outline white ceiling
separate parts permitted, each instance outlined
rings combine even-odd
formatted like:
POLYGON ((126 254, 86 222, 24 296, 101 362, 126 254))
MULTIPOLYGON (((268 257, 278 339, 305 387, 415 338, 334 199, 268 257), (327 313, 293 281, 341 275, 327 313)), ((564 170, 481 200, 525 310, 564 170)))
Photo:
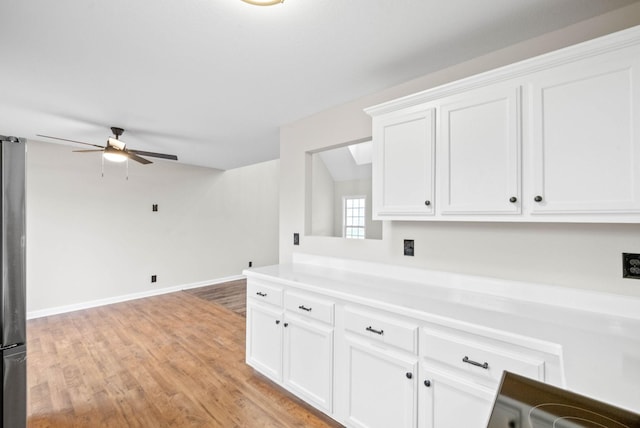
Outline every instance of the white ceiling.
POLYGON ((239 0, 1 0, 0 5, 0 133, 35 139, 38 133, 104 145, 113 125, 125 128, 123 139, 130 148, 176 154, 182 163, 228 169, 279 157, 279 127, 327 108, 378 91, 459 62, 626 5, 635 0, 286 0, 284 4, 268 7, 251 6, 239 0))

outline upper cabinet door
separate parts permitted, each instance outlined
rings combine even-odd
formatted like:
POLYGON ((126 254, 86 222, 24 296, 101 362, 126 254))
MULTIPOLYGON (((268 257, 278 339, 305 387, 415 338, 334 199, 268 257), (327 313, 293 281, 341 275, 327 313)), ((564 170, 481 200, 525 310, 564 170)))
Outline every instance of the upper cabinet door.
POLYGON ((438 162, 439 170, 438 174, 440 197, 439 209, 442 214, 517 214, 521 213, 520 194, 521 162, 520 158, 521 146, 521 136, 520 87, 511 85, 493 85, 482 89, 471 91, 442 101, 441 112, 441 127, 438 140, 438 152, 442 159, 438 162))
POLYGON ((366 109, 373 116, 374 140, 378 150, 373 166, 374 212, 378 219, 456 221, 598 222, 640 223, 640 26, 634 28, 450 83, 366 109), (437 128, 432 129, 437 110, 437 128))
POLYGON ((374 118, 373 139, 374 148, 373 157, 373 217, 377 220, 402 219, 407 220, 423 218, 434 214, 434 186, 435 108, 423 108, 419 110, 413 109, 403 110, 374 118))
POLYGON ((533 120, 532 169, 534 176, 531 209, 532 214, 619 214, 640 212, 640 50, 636 47, 630 49, 606 53, 537 73, 532 76, 533 99, 532 112, 533 120))

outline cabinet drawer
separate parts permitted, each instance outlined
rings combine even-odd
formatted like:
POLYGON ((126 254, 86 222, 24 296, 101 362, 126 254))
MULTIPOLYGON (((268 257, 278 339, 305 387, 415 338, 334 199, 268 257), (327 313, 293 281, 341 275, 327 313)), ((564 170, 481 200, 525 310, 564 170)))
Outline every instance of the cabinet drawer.
POLYGON ((310 296, 302 293, 286 292, 284 297, 285 305, 285 309, 294 313, 320 321, 328 324, 333 325, 334 309, 334 303, 329 301, 310 296))
POLYGON ((255 301, 259 301, 282 307, 283 301, 283 288, 275 284, 270 284, 254 280, 249 280, 247 284, 247 296, 255 301))
POLYGON ((415 324, 379 315, 375 313, 349 308, 345 308, 345 329, 349 331, 375 341, 394 346, 412 353, 417 353, 417 336, 418 326, 415 324))
POLYGON ((535 358, 535 351, 524 348, 517 350, 500 346, 492 339, 479 336, 477 341, 462 336, 425 328, 420 338, 421 346, 425 357, 464 372, 471 373, 483 378, 499 381, 504 371, 508 371, 526 376, 541 381, 545 381, 544 358, 535 358))

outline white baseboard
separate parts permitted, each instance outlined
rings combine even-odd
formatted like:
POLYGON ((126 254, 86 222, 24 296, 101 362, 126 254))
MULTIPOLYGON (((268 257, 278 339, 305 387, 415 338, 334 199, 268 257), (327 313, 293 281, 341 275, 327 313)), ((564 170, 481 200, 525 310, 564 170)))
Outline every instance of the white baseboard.
POLYGON ((123 295, 73 304, 27 312, 27 319, 32 319, 70 312, 121 302, 180 291, 190 289, 213 285, 247 278, 243 275, 238 275, 193 283, 167 287, 160 289, 149 290, 142 292, 123 295))

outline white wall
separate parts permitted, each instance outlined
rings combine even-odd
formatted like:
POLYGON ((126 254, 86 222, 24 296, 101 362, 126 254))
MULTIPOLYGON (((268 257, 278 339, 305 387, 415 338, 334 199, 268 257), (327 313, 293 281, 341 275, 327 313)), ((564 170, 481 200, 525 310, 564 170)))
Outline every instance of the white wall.
POLYGON ((100 175, 101 163, 99 154, 72 153, 68 146, 29 141, 27 164, 27 306, 30 315, 94 302, 159 291, 168 287, 209 283, 224 278, 238 276, 251 260, 254 266, 278 263, 278 215, 279 161, 272 161, 224 172, 163 161, 144 166, 131 162, 127 181, 125 164, 105 163, 104 179, 100 175), (150 283, 151 274, 157 275, 158 283, 150 283), (152 212, 152 204, 159 204, 159 212, 152 212))
POLYGON ((317 155, 312 155, 310 164, 313 172, 310 176, 311 184, 311 207, 309 217, 310 221, 307 225, 307 231, 310 235, 325 236, 334 236, 335 223, 334 214, 334 181, 321 156, 317 155))
POLYGON ((640 296, 640 280, 621 279, 621 252, 640 252, 640 225, 572 224, 543 224, 384 222, 383 240, 347 240, 332 238, 301 236, 299 248, 292 245, 292 233, 304 231, 305 171, 305 152, 325 148, 371 135, 371 119, 362 110, 367 107, 455 80, 636 25, 640 24, 640 2, 627 7, 457 65, 372 95, 324 111, 281 128, 280 263, 289 262, 294 252, 360 259, 434 269, 538 282, 640 296), (403 239, 415 239, 415 257, 402 257, 403 239))

